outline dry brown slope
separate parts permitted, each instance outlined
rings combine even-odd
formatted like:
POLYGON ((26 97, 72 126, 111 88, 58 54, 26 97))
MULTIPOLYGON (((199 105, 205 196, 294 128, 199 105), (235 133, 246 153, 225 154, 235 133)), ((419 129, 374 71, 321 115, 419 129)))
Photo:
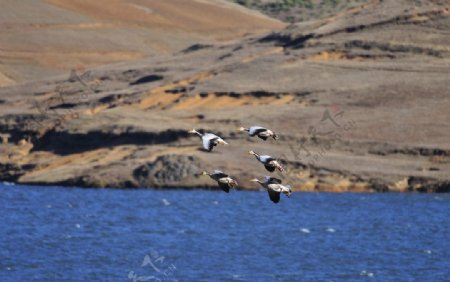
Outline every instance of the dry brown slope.
POLYGON ((94 1, 80 0, 75 1, 63 0, 49 0, 49 2, 55 5, 102 21, 106 21, 116 23, 123 23, 153 28, 169 29, 176 29, 203 34, 218 39, 234 39, 247 33, 253 33, 259 30, 261 31, 280 28, 283 25, 276 21, 263 16, 259 14, 252 13, 235 5, 220 1, 200 1, 196 0, 186 1, 182 0, 154 1, 131 0, 125 1, 116 0, 110 1, 103 0, 92 2, 94 1))
POLYGON ((89 67, 115 62, 140 59, 148 56, 171 53, 196 43, 205 43, 238 38, 247 33, 259 33, 280 28, 284 25, 274 20, 219 0, 208 2, 194 0, 144 1, 132 0, 122 1, 117 0, 105 1, 24 0, 3 2, 0 15, 0 72, 4 78, 0 79, 0 86, 9 84, 13 81, 20 82, 41 79, 48 76, 62 73, 81 65, 89 67))

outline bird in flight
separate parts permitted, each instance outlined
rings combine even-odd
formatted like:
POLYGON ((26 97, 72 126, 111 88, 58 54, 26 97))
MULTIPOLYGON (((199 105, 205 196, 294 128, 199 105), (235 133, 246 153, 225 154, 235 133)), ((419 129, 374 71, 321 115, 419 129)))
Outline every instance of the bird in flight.
POLYGON ((292 190, 290 186, 288 185, 283 185, 281 180, 280 179, 268 176, 265 176, 265 177, 264 181, 261 181, 256 178, 249 181, 256 182, 257 182, 268 191, 269 197, 272 202, 277 203, 280 201, 280 194, 282 193, 286 195, 288 197, 290 197, 292 190))
POLYGON ((220 137, 214 134, 210 133, 205 133, 203 134, 194 129, 193 129, 188 132, 190 133, 197 134, 202 140, 203 148, 209 152, 211 152, 214 146, 216 146, 219 144, 228 145, 228 143, 226 142, 220 137))
POLYGON ((241 127, 240 126, 239 131, 243 131, 241 132, 247 131, 249 136, 253 137, 256 136, 265 141, 270 137, 271 137, 275 140, 279 139, 278 138, 277 133, 276 135, 273 131, 263 127, 259 126, 253 126, 249 128, 241 127))
POLYGON ((221 189, 227 193, 229 193, 231 187, 232 188, 236 188, 238 184, 237 181, 232 178, 228 175, 219 170, 214 170, 214 172, 213 173, 209 173, 205 171, 202 172, 202 175, 206 175, 210 176, 213 180, 217 181, 218 184, 221 189))
POLYGON ((276 168, 277 169, 281 172, 285 171, 284 170, 277 160, 272 157, 268 155, 260 155, 256 153, 253 151, 249 151, 249 154, 254 155, 258 161, 260 161, 265 167, 269 172, 274 172, 276 168))

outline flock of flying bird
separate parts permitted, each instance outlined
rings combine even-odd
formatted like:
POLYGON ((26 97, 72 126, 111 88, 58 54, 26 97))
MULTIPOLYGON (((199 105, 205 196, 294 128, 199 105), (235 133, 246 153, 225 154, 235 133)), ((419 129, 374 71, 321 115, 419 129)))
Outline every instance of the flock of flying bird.
MULTIPOLYGON (((291 187, 287 185, 283 185, 280 179, 269 176, 265 176, 264 181, 255 178, 249 181, 257 182, 268 191, 269 197, 272 202, 277 203, 280 201, 280 194, 283 193, 289 198, 292 192, 291 187)), ((219 170, 214 170, 214 173, 209 173, 203 170, 202 175, 207 175, 217 182, 220 188, 228 194, 231 188, 236 189, 238 184, 236 180, 230 177, 230 176, 219 170)), ((202 140, 203 148, 210 153, 214 147, 220 144, 224 145, 228 145, 228 143, 218 136, 211 133, 205 133, 203 134, 194 129, 189 131, 189 133, 197 134, 202 140)), ((269 138, 278 139, 278 137, 272 130, 259 126, 253 126, 249 128, 240 127, 239 132, 248 132, 249 136, 254 137, 256 136, 265 141, 269 138)), ((268 172, 274 172, 277 168, 280 172, 284 172, 283 168, 275 158, 267 155, 260 155, 253 151, 249 151, 249 154, 254 155, 258 161, 262 163, 268 172)))

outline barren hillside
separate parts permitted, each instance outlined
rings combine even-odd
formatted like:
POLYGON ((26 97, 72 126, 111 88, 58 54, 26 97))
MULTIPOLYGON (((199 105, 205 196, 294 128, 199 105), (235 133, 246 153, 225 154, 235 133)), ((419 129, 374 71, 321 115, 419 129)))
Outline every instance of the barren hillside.
POLYGON ((50 75, 66 73, 78 66, 91 67, 114 62, 138 60, 145 57, 171 53, 185 48, 195 43, 207 43, 235 39, 247 34, 261 33, 284 27, 280 22, 222 0, 207 1, 193 0, 174 0, 156 1, 134 0, 103 0, 95 1, 73 0, 25 0, 21 1, 7 0, 2 2, 0 13, 0 86, 11 85, 15 83, 41 79, 50 75))
POLYGON ((292 25, 282 30, 254 36, 230 43, 196 44, 182 51, 130 63, 122 63, 93 69, 90 73, 81 69, 69 80, 64 76, 0 90, 0 131, 3 135, 0 174, 0 179, 22 183, 75 185, 101 187, 197 187, 214 185, 210 179, 197 175, 203 170, 221 169, 237 178, 242 189, 257 189, 247 180, 269 174, 249 153, 250 149, 280 158, 288 171, 283 175, 278 175, 297 190, 310 191, 450 191, 450 79, 450 5, 448 1, 376 0, 331 18, 292 25), (190 128, 203 129, 219 134, 231 144, 208 153, 200 150, 200 139, 187 133, 190 128), (280 140, 256 140, 236 131, 238 126, 262 125, 274 129, 280 136, 280 140))

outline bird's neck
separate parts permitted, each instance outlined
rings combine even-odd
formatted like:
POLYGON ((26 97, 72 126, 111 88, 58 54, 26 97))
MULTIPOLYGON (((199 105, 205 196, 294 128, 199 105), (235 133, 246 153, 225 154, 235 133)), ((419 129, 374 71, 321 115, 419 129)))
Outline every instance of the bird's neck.
POLYGON ((247 131, 248 133, 249 129, 244 127, 240 127, 239 130, 242 131, 247 131))

